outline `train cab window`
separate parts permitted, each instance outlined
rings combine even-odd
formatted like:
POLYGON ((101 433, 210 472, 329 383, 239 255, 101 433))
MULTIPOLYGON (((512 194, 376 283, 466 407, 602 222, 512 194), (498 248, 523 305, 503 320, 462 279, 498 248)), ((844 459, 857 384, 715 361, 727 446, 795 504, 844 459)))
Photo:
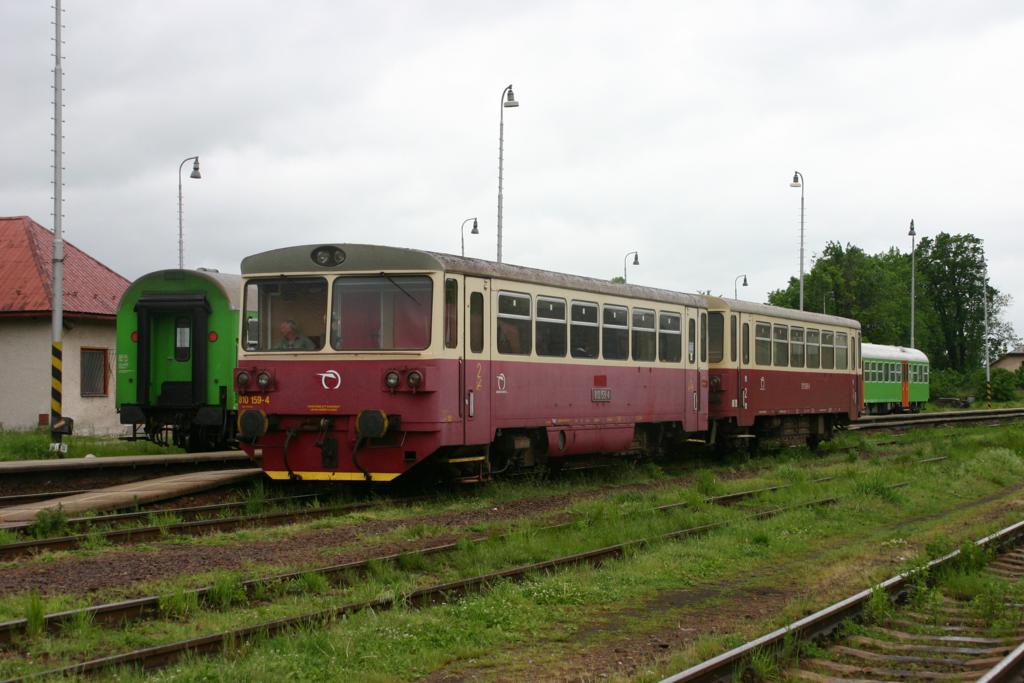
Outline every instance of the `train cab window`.
POLYGON ((788 367, 789 355, 788 326, 777 324, 773 326, 774 336, 774 342, 773 357, 774 365, 778 367, 788 367))
POLYGON ((692 364, 696 362, 696 339, 697 335, 696 328, 696 320, 692 318, 688 320, 687 349, 688 347, 688 362, 692 364))
POLYGON ((565 357, 567 348, 566 300, 558 298, 538 296, 536 302, 535 326, 536 346, 537 356, 565 357))
POLYGON ((708 358, 708 318, 707 313, 701 313, 700 321, 700 330, 701 362, 707 362, 708 358))
POLYGON ((659 316, 658 349, 659 360, 663 362, 678 363, 682 360, 682 341, 681 316, 673 313, 661 312, 659 316))
POLYGON ((743 323, 742 330, 742 363, 745 365, 749 365, 750 361, 750 328, 749 323, 743 323))
POLYGON ((191 355, 191 322, 190 318, 178 317, 175 322, 174 361, 184 362, 188 361, 191 355))
POLYGON ((806 367, 812 369, 816 369, 820 367, 820 330, 808 328, 805 334, 805 347, 806 367))
POLYGON ((710 312, 707 316, 708 332, 707 330, 709 354, 708 358, 710 363, 720 363, 724 358, 724 346, 725 342, 724 335, 724 314, 720 312, 710 312))
POLYGON ((737 329, 737 316, 734 314, 730 316, 730 358, 731 362, 735 363, 737 359, 737 344, 738 340, 737 329))
POLYGON ((759 365, 771 365, 771 353, 772 349, 771 332, 771 324, 759 322, 755 324, 755 362, 759 365))
POLYGON ((470 296, 470 349, 472 353, 482 353, 484 346, 484 300, 481 292, 472 292, 470 296))
POLYGON ((519 355, 530 355, 532 348, 532 332, 531 299, 529 295, 509 292, 499 292, 498 297, 497 332, 496 336, 498 352, 502 354, 519 355))
POLYGON ((847 333, 837 332, 835 339, 835 353, 836 369, 843 370, 848 369, 848 337, 847 333))
POLYGON ((602 326, 602 357, 607 360, 626 360, 629 356, 629 330, 628 309, 620 306, 605 305, 603 309, 602 326))
POLYGON ((655 311, 647 309, 633 308, 632 313, 632 328, 631 337, 632 359, 636 361, 654 361, 657 355, 657 335, 655 329, 655 311))
POLYGON ((458 345, 458 282, 454 279, 446 279, 445 284, 444 319, 444 342, 445 348, 456 348, 458 345))
POLYGON ((338 277, 333 284, 331 319, 331 347, 337 350, 421 350, 430 346, 433 290, 433 280, 426 275, 338 277))
POLYGON ((821 368, 830 370, 835 368, 835 350, 834 346, 835 336, 834 332, 822 330, 821 335, 821 368))
POLYGON ((799 327, 790 327, 790 366, 800 368, 804 367, 804 329, 799 327))
POLYGON ((599 340, 600 336, 598 318, 598 307, 595 303, 572 301, 571 306, 570 344, 571 356, 575 358, 599 358, 599 340))
MULTIPOLYGON (((322 277, 280 277, 250 280, 246 283, 244 306, 246 321, 242 342, 243 348, 249 351, 282 351, 295 352, 319 350, 325 345, 327 330, 327 281, 322 277)), ((429 340, 430 311, 429 278, 425 278, 428 290, 424 304, 426 308, 425 323, 429 340)), ((341 321, 332 315, 332 336, 339 333, 341 321)))

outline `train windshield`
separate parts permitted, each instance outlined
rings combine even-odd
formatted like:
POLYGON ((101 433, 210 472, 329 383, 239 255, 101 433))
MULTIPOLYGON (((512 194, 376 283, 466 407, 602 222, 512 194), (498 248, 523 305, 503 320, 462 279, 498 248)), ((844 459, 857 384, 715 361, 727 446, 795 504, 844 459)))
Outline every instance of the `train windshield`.
POLYGON ((243 348, 248 351, 315 351, 324 347, 326 332, 327 284, 324 278, 309 277, 305 278, 283 278, 252 280, 247 282, 245 290, 245 323, 243 327, 243 348))
POLYGON ((369 277, 344 277, 334 280, 331 316, 331 347, 337 350, 423 350, 430 345, 432 313, 432 280, 426 276, 384 276, 369 277))

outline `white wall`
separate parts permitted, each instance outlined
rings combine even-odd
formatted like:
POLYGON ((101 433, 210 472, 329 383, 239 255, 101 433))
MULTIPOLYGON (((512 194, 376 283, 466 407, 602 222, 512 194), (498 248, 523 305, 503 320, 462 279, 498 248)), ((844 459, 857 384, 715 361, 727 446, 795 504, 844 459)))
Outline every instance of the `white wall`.
MULTIPOLYGON (((70 320, 71 330, 65 329, 63 344, 63 414, 75 420, 75 434, 116 434, 122 431, 114 405, 114 374, 115 325, 113 321, 92 321, 70 320), (108 365, 107 396, 82 398, 80 389, 81 371, 81 351, 82 347, 107 349, 108 365)), ((0 318, 0 424, 6 429, 36 428, 39 414, 50 412, 50 318, 28 319, 0 318)))

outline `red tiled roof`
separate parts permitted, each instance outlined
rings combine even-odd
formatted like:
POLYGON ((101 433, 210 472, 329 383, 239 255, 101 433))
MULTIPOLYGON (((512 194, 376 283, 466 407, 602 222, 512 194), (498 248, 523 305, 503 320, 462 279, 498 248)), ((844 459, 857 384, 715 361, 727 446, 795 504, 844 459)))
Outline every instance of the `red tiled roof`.
MULTIPOLYGON (((52 309, 51 271, 52 267, 53 233, 26 216, 13 217, 0 217, 0 316, 49 315, 52 309)), ((129 281, 65 240, 63 309, 67 316, 115 316, 120 297, 129 285, 129 281)))

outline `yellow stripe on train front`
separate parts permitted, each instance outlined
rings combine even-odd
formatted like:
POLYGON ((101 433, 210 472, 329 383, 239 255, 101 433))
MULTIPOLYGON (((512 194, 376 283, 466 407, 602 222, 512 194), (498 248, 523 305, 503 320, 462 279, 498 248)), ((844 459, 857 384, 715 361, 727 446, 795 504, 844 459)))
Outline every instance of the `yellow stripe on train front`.
MULTIPOLYGON (((293 471, 294 475, 304 480, 317 481, 365 481, 365 476, 359 472, 334 472, 312 471, 293 471)), ((371 481, 390 481, 398 477, 402 473, 378 473, 370 472, 371 481)), ((287 480, 291 478, 287 471, 265 471, 266 475, 275 480, 287 480)))

